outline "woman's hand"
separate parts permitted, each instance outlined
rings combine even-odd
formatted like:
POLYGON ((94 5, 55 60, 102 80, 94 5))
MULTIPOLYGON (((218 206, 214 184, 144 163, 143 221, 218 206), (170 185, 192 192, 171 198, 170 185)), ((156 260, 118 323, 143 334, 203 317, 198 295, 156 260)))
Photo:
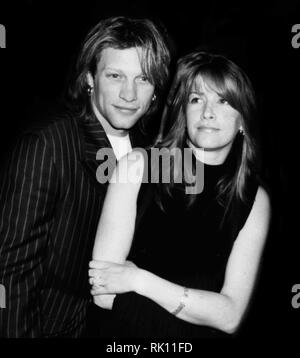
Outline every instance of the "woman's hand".
POLYGON ((89 267, 89 277, 90 277, 89 281, 92 286, 91 294, 94 296, 99 295, 124 293, 136 290, 137 280, 137 276, 140 269, 133 263, 127 260, 124 264, 120 264, 104 261, 97 261, 95 260, 90 262, 89 267))

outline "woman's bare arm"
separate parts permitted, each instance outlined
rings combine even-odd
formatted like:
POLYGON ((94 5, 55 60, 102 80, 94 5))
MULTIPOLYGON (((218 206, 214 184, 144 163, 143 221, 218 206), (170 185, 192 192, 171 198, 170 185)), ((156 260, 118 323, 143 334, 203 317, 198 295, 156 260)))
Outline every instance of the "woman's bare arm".
POLYGON ((185 302, 183 308, 176 317, 195 324, 211 326, 229 333, 235 332, 238 327, 247 308, 255 283, 260 260, 268 231, 270 216, 270 205, 268 195, 263 189, 259 188, 250 214, 243 228, 237 237, 228 261, 224 284, 220 293, 194 289, 189 289, 187 297, 183 295, 184 291, 183 287, 163 279, 147 271, 138 268, 104 262, 98 263, 94 262, 91 267, 95 268, 95 271, 91 270, 91 275, 101 272, 101 282, 105 285, 98 290, 94 290, 94 294, 103 292, 116 293, 134 291, 152 300, 170 312, 174 312, 181 301, 185 302))
MULTIPOLYGON (((144 164, 144 158, 142 153, 138 151, 134 151, 129 154, 120 160, 112 176, 105 199, 101 216, 99 222, 93 252, 93 260, 98 260, 109 261, 117 263, 124 263, 130 250, 135 227, 136 209, 136 203, 138 194, 142 180, 144 164)), ((103 308, 111 309, 115 295, 107 295, 97 296, 94 300, 95 303, 103 308)))

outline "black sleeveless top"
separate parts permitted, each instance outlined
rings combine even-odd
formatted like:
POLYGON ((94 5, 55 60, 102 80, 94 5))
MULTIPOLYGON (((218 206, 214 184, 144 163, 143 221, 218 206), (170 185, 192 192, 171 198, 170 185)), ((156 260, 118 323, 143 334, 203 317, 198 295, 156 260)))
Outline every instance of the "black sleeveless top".
MULTIPOLYGON (((223 285, 226 266, 233 244, 239 232, 244 225, 252 207, 259 183, 252 177, 248 178, 247 187, 247 203, 241 203, 229 212, 224 221, 225 206, 218 202, 216 185, 221 177, 226 173, 230 165, 227 159, 224 164, 215 166, 203 164, 204 172, 204 188, 190 207, 186 205, 184 187, 178 183, 174 188, 172 198, 166 194, 163 198, 164 212, 154 199, 157 185, 149 183, 142 183, 137 202, 137 224, 131 250, 128 259, 132 261, 138 266, 174 283, 191 288, 219 292, 223 285)), ((156 337, 160 338, 167 337, 194 338, 223 335, 223 333, 215 329, 188 323, 174 316, 158 305, 147 298, 131 292, 116 296, 112 315, 113 335, 121 337, 156 337)))

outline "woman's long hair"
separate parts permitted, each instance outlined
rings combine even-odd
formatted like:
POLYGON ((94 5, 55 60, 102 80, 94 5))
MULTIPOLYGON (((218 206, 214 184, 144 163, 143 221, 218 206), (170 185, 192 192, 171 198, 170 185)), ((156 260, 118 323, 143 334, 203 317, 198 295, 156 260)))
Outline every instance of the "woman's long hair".
MULTIPOLYGON (((257 172, 259 161, 256 127, 256 105, 254 92, 250 81, 244 71, 231 61, 223 56, 211 54, 200 51, 196 51, 187 55, 179 60, 175 77, 172 84, 163 116, 160 132, 155 143, 155 147, 169 149, 178 148, 182 151, 186 148, 188 140, 186 110, 190 93, 197 78, 201 77, 203 81, 215 90, 218 95, 226 100, 233 108, 239 112, 244 133, 238 133, 230 150, 231 163, 229 172, 218 181, 218 201, 226 207, 234 200, 239 200, 243 202, 247 200, 245 184, 248 176, 257 172)), ((168 184, 162 184, 161 190, 171 195, 177 175, 182 171, 181 160, 175 158, 171 163, 171 169, 174 174, 173 180, 168 184)), ((191 182, 192 170, 188 165, 183 176, 185 183, 191 182)), ((189 203, 194 202, 195 196, 190 195, 189 203)))

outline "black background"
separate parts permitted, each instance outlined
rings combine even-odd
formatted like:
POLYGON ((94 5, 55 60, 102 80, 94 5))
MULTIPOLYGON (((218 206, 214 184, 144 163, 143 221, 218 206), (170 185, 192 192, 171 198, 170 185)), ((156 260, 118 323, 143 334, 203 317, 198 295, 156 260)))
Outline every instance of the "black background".
MULTIPOLYGON (((259 341, 268 348, 275 348, 280 345, 287 348, 296 348, 300 325, 300 309, 292 309, 292 286, 300 282, 299 257, 299 198, 298 149, 300 141, 299 133, 300 81, 300 50, 292 47, 292 26, 300 22, 300 8, 293 1, 274 1, 269 4, 265 2, 231 2, 188 0, 177 2, 158 0, 108 0, 68 2, 27 0, 19 2, 11 1, 0 5, 0 23, 6 26, 7 48, 0 50, 0 156, 2 160, 16 135, 30 122, 32 113, 60 97, 64 89, 71 64, 87 31, 102 18, 114 15, 146 17, 163 22, 176 46, 176 57, 181 55, 197 46, 206 44, 218 52, 223 52, 245 69, 252 81, 257 92, 260 115, 263 148, 264 174, 272 192, 273 220, 254 299, 246 319, 239 334, 233 341, 237 343, 246 341, 245 350, 259 341)), ((197 341, 195 348, 200 350, 201 344, 197 341)))

